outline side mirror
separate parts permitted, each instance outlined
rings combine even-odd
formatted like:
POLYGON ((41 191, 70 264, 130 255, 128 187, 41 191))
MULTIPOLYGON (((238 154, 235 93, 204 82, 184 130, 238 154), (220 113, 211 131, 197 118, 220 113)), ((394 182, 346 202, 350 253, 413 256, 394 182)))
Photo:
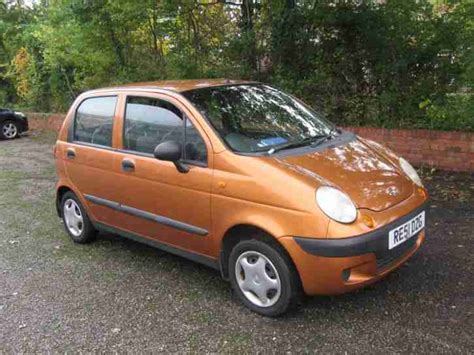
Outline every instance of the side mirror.
POLYGON ((154 157, 159 160, 168 161, 173 162, 179 172, 184 173, 189 172, 189 167, 182 163, 180 160, 182 156, 182 145, 176 141, 171 140, 158 144, 154 151, 154 157))

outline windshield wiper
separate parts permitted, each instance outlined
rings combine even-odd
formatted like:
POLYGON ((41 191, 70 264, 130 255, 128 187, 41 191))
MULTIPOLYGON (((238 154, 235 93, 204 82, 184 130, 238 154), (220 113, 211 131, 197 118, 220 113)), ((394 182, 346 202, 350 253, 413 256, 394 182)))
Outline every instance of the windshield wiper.
POLYGON ((320 135, 315 137, 319 137, 321 138, 310 145, 313 147, 315 147, 325 142, 334 138, 341 133, 339 129, 336 127, 335 127, 326 135, 320 135))
POLYGON ((319 135, 308 137, 298 141, 290 142, 281 144, 273 147, 268 150, 268 154, 272 154, 278 151, 309 145, 318 145, 322 142, 332 137, 331 136, 324 134, 320 134, 322 135, 319 135))
POLYGON ((338 126, 332 126, 334 127, 330 130, 329 135, 334 136, 340 135, 341 134, 341 130, 338 128, 336 127, 338 126))

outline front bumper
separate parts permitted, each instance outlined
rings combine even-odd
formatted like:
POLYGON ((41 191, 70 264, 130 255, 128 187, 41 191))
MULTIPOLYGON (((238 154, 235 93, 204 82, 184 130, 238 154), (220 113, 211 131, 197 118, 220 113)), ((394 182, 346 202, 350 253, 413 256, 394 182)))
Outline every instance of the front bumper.
POLYGON ((19 133, 23 133, 29 130, 29 125, 28 120, 26 116, 15 115, 16 120, 15 121, 17 124, 19 128, 19 133))
POLYGON ((298 270, 305 292, 310 295, 317 294, 338 294, 350 291, 365 286, 378 280, 402 264, 418 250, 425 238, 425 228, 405 242, 390 250, 388 248, 388 235, 389 231, 407 221, 426 209, 426 203, 406 215, 374 231, 354 237, 337 239, 319 239, 292 237, 284 237, 279 240, 289 252, 298 270))
POLYGON ((27 132, 29 130, 29 126, 28 119, 25 117, 22 121, 21 127, 20 130, 21 128, 21 133, 27 132))

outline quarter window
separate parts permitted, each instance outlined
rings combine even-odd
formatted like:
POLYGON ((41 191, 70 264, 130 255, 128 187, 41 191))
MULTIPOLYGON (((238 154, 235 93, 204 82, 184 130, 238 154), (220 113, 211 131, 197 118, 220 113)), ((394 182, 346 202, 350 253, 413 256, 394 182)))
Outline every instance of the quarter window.
POLYGON ((112 134, 113 120, 115 112, 117 97, 99 97, 86 99, 81 103, 76 112, 74 130, 74 140, 76 141, 94 144, 111 147, 112 143, 112 134))

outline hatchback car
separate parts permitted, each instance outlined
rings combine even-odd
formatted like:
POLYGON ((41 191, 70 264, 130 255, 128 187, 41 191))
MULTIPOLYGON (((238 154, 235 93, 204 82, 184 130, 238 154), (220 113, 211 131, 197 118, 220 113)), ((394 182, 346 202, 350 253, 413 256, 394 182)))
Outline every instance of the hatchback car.
POLYGON ((0 139, 13 139, 18 137, 29 129, 28 121, 26 115, 21 112, 10 110, 11 109, 0 108, 0 139))
POLYGON ((418 175, 408 162, 376 143, 338 129, 320 114, 292 96, 261 83, 227 80, 198 80, 141 83, 87 92, 78 97, 70 109, 61 129, 55 149, 56 166, 59 179, 57 185, 57 209, 72 240, 81 244, 92 240, 99 231, 106 231, 148 244, 218 269, 224 279, 229 280, 238 298, 250 309, 264 315, 273 316, 281 314, 296 303, 300 294, 315 295, 340 294, 373 283, 401 265, 419 248, 425 237, 425 210, 427 194, 418 175))

